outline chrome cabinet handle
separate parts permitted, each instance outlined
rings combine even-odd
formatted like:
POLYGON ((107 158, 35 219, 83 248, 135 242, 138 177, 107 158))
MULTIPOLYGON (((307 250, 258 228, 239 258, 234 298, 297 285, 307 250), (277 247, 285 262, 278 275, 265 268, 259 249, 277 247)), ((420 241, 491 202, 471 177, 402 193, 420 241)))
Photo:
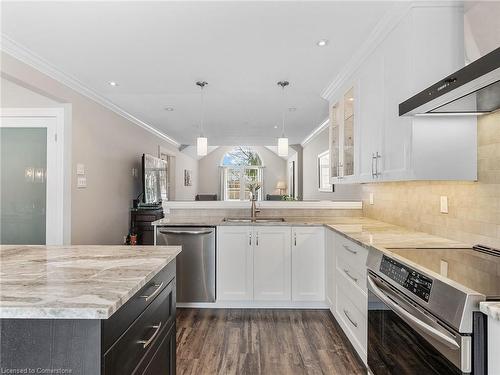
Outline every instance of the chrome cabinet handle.
POLYGON ((141 295, 140 298, 144 298, 146 302, 147 301, 149 300, 153 297, 159 292, 164 284, 164 282, 159 283, 161 284, 157 284, 153 285, 157 288, 152 294, 148 295, 141 295))
POLYGON ((343 309, 343 312, 344 314, 353 326, 357 328, 358 327, 358 323, 353 320, 349 315, 348 311, 345 309, 343 309))
POLYGON ((359 279, 354 277, 350 274, 349 270, 345 269, 343 269, 344 273, 352 280, 353 280, 356 284, 358 280, 359 279))
POLYGON ((375 153, 372 153, 372 161, 371 165, 372 171, 372 178, 375 178, 376 177, 375 168, 374 163, 375 165, 376 160, 375 153))
POLYGON ((345 245, 342 246, 345 248, 345 249, 353 254, 357 254, 358 252, 354 250, 352 250, 349 246, 345 245))
POLYGON ((256 246, 259 246, 259 234, 257 231, 256 236, 256 246))
POLYGON ((249 237, 249 244, 251 247, 252 243, 252 235, 250 232, 249 237))
POLYGON ((375 177, 377 177, 378 178, 381 174, 381 172, 379 172, 379 167, 378 169, 379 164, 379 160, 381 157, 381 156, 378 151, 377 151, 375 155, 375 161, 376 159, 375 168, 375 177))
MULTIPOLYGON (((455 342, 453 338, 440 331, 414 316, 399 305, 386 295, 383 290, 381 290, 376 281, 370 274, 367 279, 369 290, 392 310, 398 316, 407 323, 434 338, 449 348, 455 350, 461 349, 459 345, 455 342)), ((391 296, 396 299, 399 297, 391 296)))
POLYGON ((295 231, 294 234, 294 246, 297 246, 297 235, 295 231))
POLYGON ((143 348, 145 348, 151 344, 154 339, 157 335, 160 330, 162 324, 161 321, 158 325, 154 325, 151 327, 155 329, 155 330, 153 334, 146 340, 139 340, 138 343, 143 344, 143 348))

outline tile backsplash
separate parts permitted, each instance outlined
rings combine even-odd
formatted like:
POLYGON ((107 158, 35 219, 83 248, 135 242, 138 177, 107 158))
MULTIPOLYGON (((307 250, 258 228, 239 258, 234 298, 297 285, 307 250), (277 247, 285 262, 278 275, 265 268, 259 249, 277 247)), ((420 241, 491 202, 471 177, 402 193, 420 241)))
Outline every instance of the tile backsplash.
POLYGON ((478 182, 431 181, 395 182, 363 185, 363 212, 365 216, 471 244, 479 243, 500 248, 500 110, 496 113, 478 118, 478 182), (448 214, 440 213, 440 196, 448 196, 448 214), (374 197, 374 204, 370 206, 369 201, 370 192, 374 197))

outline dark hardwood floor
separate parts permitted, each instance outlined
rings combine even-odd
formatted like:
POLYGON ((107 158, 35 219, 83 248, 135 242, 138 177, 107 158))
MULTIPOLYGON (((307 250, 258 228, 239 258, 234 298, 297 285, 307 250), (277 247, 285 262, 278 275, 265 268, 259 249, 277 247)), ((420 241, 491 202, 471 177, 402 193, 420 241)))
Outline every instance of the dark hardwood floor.
POLYGON ((260 309, 177 309, 177 375, 192 374, 264 374, 268 375, 301 374, 366 374, 366 369, 355 353, 341 329, 327 310, 282 310, 260 309))

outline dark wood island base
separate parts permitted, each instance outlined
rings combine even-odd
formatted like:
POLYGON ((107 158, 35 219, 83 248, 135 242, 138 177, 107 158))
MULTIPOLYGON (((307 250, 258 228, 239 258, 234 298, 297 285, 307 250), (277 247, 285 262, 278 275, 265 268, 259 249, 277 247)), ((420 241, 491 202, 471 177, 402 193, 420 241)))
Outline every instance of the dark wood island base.
POLYGON ((69 318, 47 319, 0 319, 0 374, 30 374, 119 375, 135 374, 140 375, 168 375, 175 374, 176 362, 176 297, 175 260, 173 260, 120 308, 107 319, 73 319, 69 318))

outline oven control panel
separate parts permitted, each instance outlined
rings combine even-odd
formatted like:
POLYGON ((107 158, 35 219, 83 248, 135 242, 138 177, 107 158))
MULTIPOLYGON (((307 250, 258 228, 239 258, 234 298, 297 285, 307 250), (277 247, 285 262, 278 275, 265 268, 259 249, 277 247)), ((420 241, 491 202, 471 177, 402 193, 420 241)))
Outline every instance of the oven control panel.
POLYGON ((381 262, 380 268, 380 272, 386 275, 394 281, 426 302, 428 302, 432 286, 432 279, 404 265, 399 262, 384 255, 381 262))

